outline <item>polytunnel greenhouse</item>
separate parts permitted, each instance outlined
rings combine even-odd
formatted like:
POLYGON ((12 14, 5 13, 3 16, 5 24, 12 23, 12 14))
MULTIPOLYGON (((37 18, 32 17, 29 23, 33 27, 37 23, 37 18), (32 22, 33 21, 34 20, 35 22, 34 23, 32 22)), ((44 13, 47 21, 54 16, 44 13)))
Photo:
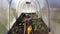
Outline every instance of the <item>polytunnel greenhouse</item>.
POLYGON ((60 34, 60 0, 0 0, 0 34, 60 34))

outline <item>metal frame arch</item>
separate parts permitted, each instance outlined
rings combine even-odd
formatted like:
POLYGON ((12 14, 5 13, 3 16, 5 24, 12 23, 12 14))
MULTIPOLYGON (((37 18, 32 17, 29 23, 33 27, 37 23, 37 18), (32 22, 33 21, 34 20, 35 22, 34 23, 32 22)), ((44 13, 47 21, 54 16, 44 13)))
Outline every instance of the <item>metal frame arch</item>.
POLYGON ((40 5, 38 1, 36 0, 34 0, 34 3, 38 5, 36 6, 37 8, 36 7, 37 11, 36 13, 38 16, 38 18, 41 18, 40 13, 40 5), (35 3, 35 1, 36 1, 36 2, 35 3))
POLYGON ((19 17, 17 13, 17 12, 19 8, 18 8, 21 4, 21 3, 24 1, 20 0, 17 2, 16 9, 16 18, 18 18, 19 17))
MULTIPOLYGON (((31 3, 32 1, 35 6, 34 8, 35 8, 38 13, 40 10, 39 11, 40 5, 37 0, 31 0, 31 3)), ((18 10, 19 12, 20 7, 19 9, 20 6, 23 7, 22 3, 26 0, 19 0, 17 3, 16 10, 16 14, 18 10)), ((22 13, 21 10, 20 12, 22 13)))
MULTIPOLYGON (((40 8, 39 7, 40 4, 37 2, 35 2, 36 0, 35 1, 33 0, 34 4, 36 4, 36 7, 40 8)), ((20 5, 22 1, 21 0, 17 3, 17 6, 16 10, 18 7, 20 2, 20 5)))
POLYGON ((37 8, 40 8, 39 4, 37 0, 33 0, 34 3, 36 4, 37 8))

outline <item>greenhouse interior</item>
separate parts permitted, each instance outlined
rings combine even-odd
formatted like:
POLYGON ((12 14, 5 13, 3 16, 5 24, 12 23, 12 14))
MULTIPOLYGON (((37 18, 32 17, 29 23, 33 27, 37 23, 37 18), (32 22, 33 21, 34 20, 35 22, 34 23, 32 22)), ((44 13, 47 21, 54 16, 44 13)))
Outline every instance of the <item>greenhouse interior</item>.
POLYGON ((60 34, 60 0, 0 0, 0 34, 60 34))

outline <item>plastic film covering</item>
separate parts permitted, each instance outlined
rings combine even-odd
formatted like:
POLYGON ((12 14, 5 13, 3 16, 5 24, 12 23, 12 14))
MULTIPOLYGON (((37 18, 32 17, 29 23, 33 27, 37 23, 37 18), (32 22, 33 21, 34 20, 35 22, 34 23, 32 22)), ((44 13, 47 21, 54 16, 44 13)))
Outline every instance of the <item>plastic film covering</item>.
POLYGON ((8 9, 9 5, 7 0, 0 0, 0 34, 7 34, 7 32, 9 28, 7 28, 8 26, 8 19, 9 21, 8 16, 8 11, 9 7, 8 9))
POLYGON ((46 24, 47 22, 47 24, 50 29, 52 34, 60 34, 60 3, 59 5, 60 1, 60 0, 45 0, 46 3, 42 4, 44 5, 42 9, 42 17, 45 22, 46 24))
POLYGON ((50 14, 49 12, 50 16, 50 24, 51 32, 53 32, 53 34, 60 34, 60 3, 59 5, 60 1, 60 0, 48 0, 49 8, 50 14))

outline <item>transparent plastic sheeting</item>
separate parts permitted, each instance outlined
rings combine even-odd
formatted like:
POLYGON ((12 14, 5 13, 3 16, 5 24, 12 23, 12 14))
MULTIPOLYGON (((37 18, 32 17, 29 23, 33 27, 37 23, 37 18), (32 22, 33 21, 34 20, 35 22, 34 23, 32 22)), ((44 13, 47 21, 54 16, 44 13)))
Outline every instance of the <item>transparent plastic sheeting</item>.
POLYGON ((49 7, 50 15, 50 26, 52 34, 60 34, 60 3, 59 5, 60 1, 60 0, 49 0, 48 3, 49 1, 49 5, 50 9, 49 7))
POLYGON ((7 28, 8 26, 8 7, 9 5, 7 0, 0 0, 0 34, 6 34, 8 30, 7 28))
POLYGON ((52 33, 53 34, 60 34, 60 3, 59 5, 60 1, 60 0, 46 0, 47 3, 47 7, 49 8, 43 8, 42 11, 42 16, 45 16, 43 17, 45 22, 47 22, 47 18, 46 17, 48 13, 48 24, 50 28, 52 33), (49 24, 50 24, 51 25, 49 25, 49 24))
POLYGON ((16 9, 12 9, 12 7, 8 5, 10 5, 9 1, 11 0, 0 0, 0 34, 7 34, 7 33, 10 29, 10 24, 13 25, 11 24, 12 22, 16 17, 16 11, 15 13, 16 9))
MULTIPOLYGON (((60 34, 60 3, 59 5, 60 0, 38 0, 40 5, 40 8, 41 16, 45 23, 46 24, 49 26, 50 26, 51 29, 51 32, 54 34, 60 34), (48 24, 50 23, 50 25, 48 24), (49 17, 50 17, 50 18, 49 19, 49 17)), ((9 4, 7 0, 0 0, 0 34, 7 34, 8 30, 9 30, 9 24, 10 24, 12 25, 14 25, 10 23, 13 23, 11 22, 16 19, 16 10, 13 6, 15 5, 12 5, 15 3, 11 2, 13 3, 11 6, 13 7, 10 7, 10 16, 9 13, 9 4), (10 17, 10 18, 9 19, 9 17, 10 17), (10 19, 10 22, 9 21, 10 19)), ((17 6, 15 6, 15 7, 16 7, 17 6)), ((37 14, 38 14, 38 13, 37 12, 37 14)), ((40 17, 40 14, 39 15, 40 17)))

